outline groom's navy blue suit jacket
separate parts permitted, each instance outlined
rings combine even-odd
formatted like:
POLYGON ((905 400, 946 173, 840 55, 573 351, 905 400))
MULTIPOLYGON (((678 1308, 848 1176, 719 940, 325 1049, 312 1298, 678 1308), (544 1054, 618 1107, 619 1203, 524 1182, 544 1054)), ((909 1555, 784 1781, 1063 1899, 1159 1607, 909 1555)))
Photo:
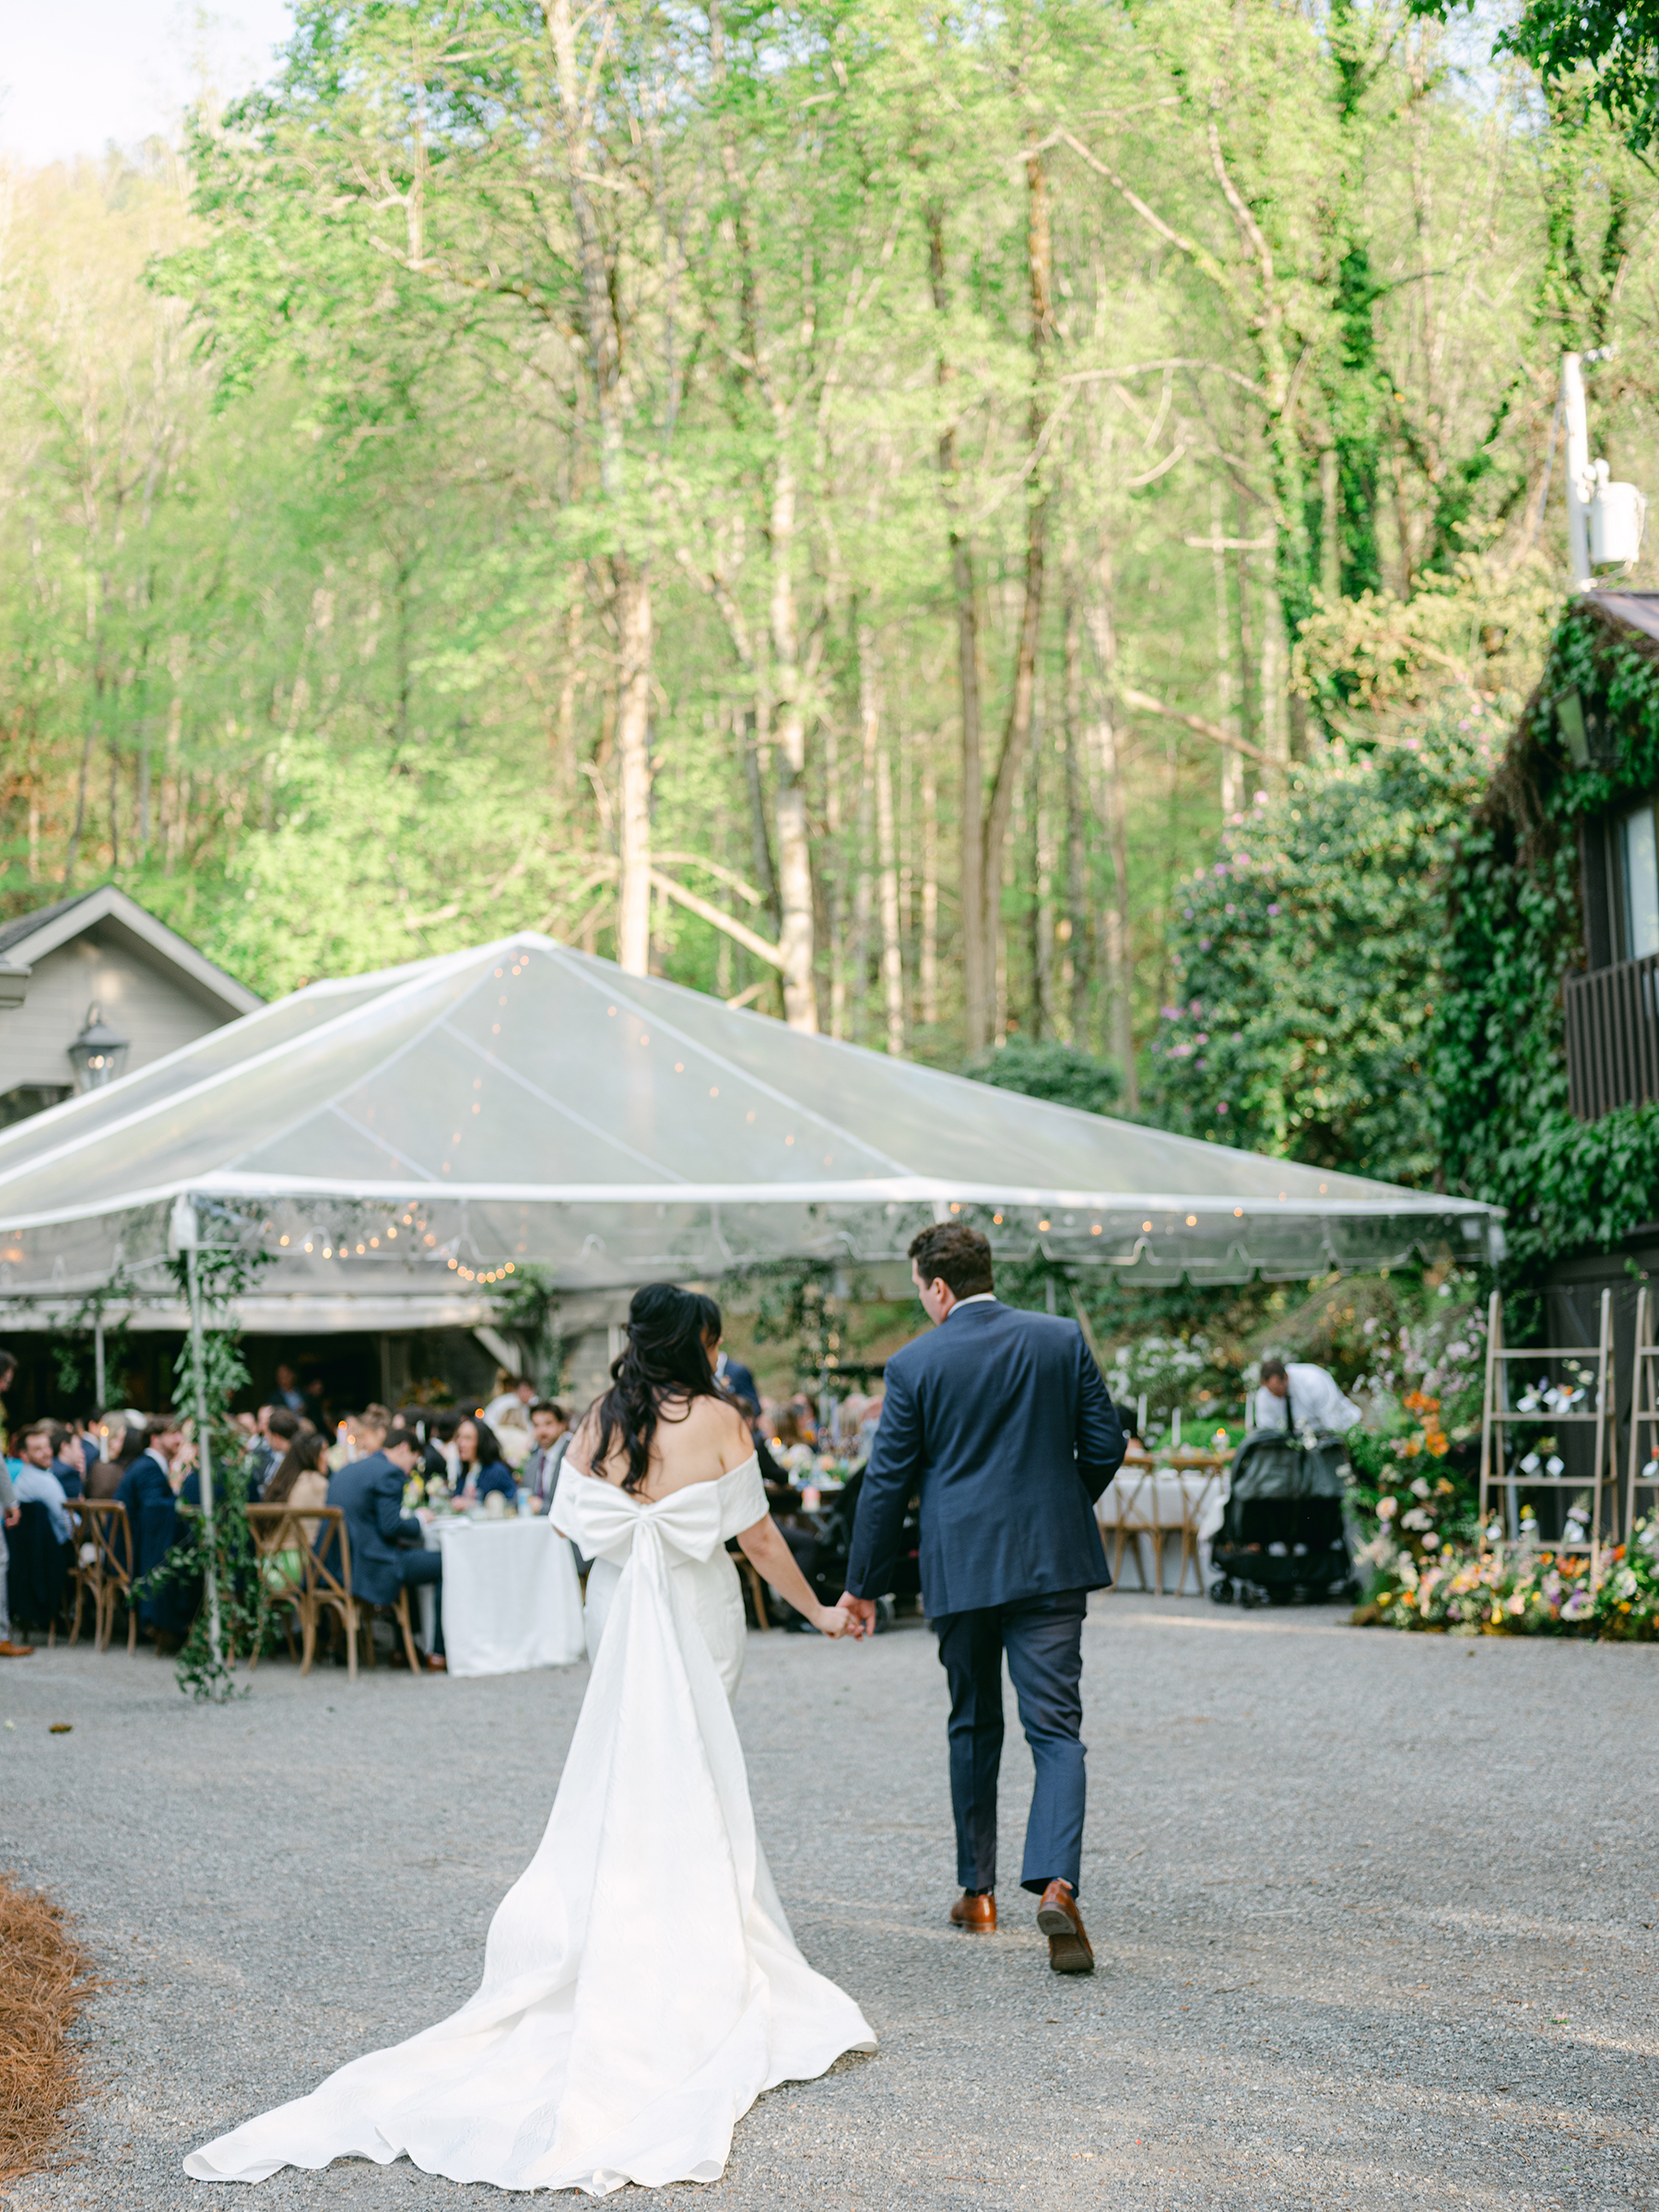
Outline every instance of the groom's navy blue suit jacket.
POLYGON ((942 1324, 907 1346, 886 1363, 884 1407, 858 1502, 846 1584, 853 1596, 877 1595, 888 1588, 909 1497, 920 1495, 923 1606, 932 1619, 1048 1593, 1105 1586, 1111 1582, 1093 1508, 1124 1458, 1124 1434, 1095 1361, 1077 1323, 992 1302, 956 1306, 942 1324))

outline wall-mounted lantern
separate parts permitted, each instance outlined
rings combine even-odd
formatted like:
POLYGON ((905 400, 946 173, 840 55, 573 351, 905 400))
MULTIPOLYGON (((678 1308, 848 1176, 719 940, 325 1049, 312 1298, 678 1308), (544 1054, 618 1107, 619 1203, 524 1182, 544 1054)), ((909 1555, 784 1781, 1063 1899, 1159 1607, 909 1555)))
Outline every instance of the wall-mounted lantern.
POLYGON ((103 1087, 122 1074, 131 1044, 103 1020, 100 1006, 95 1003, 88 1009, 86 1024, 73 1043, 67 1048, 78 1091, 86 1092, 103 1087))

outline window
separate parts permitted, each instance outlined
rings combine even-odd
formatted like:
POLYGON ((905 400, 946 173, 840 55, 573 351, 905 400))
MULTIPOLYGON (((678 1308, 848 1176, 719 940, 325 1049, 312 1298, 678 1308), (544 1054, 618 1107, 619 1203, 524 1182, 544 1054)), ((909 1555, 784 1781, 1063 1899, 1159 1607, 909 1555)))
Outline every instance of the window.
POLYGON ((1651 801, 1625 815, 1620 824, 1619 841, 1623 898, 1624 957, 1630 960, 1659 954, 1659 838, 1656 834, 1654 804, 1651 801))
POLYGON ((22 1084, 0 1094, 0 1128, 4 1128, 53 1106, 71 1095, 69 1085, 22 1084))

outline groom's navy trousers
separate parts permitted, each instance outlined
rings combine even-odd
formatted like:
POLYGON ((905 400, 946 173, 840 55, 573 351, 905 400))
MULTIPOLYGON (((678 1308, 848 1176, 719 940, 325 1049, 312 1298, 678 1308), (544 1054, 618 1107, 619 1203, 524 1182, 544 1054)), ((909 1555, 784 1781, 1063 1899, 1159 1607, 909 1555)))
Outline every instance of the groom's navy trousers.
POLYGON ((1003 1739, 1001 1670, 1005 1655, 1037 1771, 1022 1880, 1034 1890, 1061 1876, 1077 1887, 1085 1797, 1085 1754, 1080 1739, 1081 1630, 1088 1591, 1111 1581, 1093 1510, 1124 1454, 1124 1430, 1077 1324, 1006 1307, 989 1298, 959 1303, 941 1325, 906 1346, 886 1363, 884 1409, 859 1496, 845 1586, 853 1596, 875 1597, 889 1590, 912 1499, 919 1500, 919 1563, 924 1606, 935 1629, 950 1687, 949 1759, 960 1879, 968 1889, 994 1887, 996 1777, 1003 1739))
POLYGON ((1042 1594, 933 1620, 950 1689, 949 1775, 957 1838, 958 1880, 966 1890, 994 1890, 996 1885, 998 1772, 1004 1739, 1003 1662, 1005 1655, 1036 1772, 1026 1835, 1021 1886, 1039 1894, 1057 1877, 1078 1888, 1085 1805, 1085 1747, 1080 1739, 1081 1630, 1088 1599, 1085 1589, 1042 1594))

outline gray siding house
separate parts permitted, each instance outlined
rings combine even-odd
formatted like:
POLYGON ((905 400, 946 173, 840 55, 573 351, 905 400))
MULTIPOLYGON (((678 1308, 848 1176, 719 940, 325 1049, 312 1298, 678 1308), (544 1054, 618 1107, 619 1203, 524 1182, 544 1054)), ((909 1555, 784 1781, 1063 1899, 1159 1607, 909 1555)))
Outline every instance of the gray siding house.
POLYGON ((259 1006, 264 1002, 120 889, 108 884, 0 924, 0 1127, 18 1121, 112 1076, 145 1066, 259 1006))

